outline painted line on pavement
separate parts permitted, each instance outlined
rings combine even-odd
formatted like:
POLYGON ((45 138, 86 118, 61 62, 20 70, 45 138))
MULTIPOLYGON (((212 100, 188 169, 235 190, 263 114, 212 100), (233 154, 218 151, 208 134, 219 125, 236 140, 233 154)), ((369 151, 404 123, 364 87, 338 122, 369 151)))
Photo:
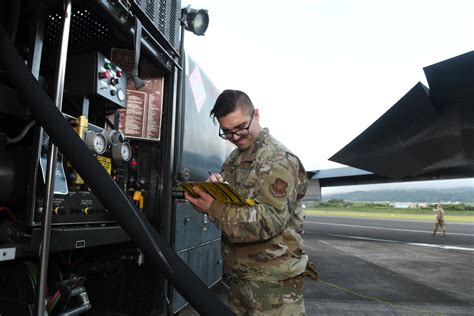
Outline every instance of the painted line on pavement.
MULTIPOLYGON (((326 225, 341 226, 348 227, 363 228, 381 230, 389 230, 396 231, 411 232, 427 234, 425 233, 431 233, 431 231, 425 231, 415 230, 405 229, 391 228, 383 227, 365 226, 359 225, 341 224, 322 222, 318 222, 306 221, 303 223, 307 224, 306 223, 317 225, 326 225)), ((454 233, 449 232, 449 235, 470 236, 470 237, 474 236, 474 234, 454 233)))
POLYGON ((328 236, 340 237, 354 239, 373 241, 378 241, 394 243, 399 243, 417 246, 421 246, 428 247, 444 249, 459 250, 474 251, 474 248, 461 247, 457 246, 441 245, 436 244, 418 243, 403 242, 390 240, 372 238, 355 236, 342 235, 334 234, 329 234, 328 236))

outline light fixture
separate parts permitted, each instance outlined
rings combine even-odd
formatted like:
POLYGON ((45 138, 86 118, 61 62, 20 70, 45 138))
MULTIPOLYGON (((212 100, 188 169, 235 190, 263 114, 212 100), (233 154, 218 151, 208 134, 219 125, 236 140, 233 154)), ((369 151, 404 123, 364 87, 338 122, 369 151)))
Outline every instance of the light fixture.
POLYGON ((208 27, 209 23, 209 18, 208 11, 204 9, 200 9, 198 10, 190 8, 190 6, 186 6, 188 7, 183 8, 181 14, 182 12, 182 17, 181 21, 184 26, 186 30, 193 32, 196 35, 203 36, 206 31, 208 27))

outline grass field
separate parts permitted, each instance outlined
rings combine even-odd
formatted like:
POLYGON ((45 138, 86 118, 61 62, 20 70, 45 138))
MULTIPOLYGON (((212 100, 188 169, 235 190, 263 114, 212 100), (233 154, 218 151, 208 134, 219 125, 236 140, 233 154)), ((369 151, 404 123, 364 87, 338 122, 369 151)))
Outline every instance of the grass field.
MULTIPOLYGON (((346 210, 327 208, 316 209, 314 208, 305 208, 305 215, 334 216, 364 217, 371 218, 383 218, 404 219, 408 219, 432 221, 434 222, 435 219, 434 214, 429 211, 418 212, 414 212, 401 209, 387 210, 374 209, 364 210, 354 210, 350 209, 346 210)), ((465 212, 453 211, 451 215, 447 212, 445 216, 445 222, 469 222, 474 223, 474 215, 470 212, 465 212)))

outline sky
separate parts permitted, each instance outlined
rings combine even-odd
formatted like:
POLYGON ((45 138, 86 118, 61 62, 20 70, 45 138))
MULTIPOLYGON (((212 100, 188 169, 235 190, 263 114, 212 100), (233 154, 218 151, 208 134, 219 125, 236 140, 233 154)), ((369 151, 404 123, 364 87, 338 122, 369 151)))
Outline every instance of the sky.
MULTIPOLYGON (((355 138, 382 115, 418 82, 428 85, 422 68, 472 50, 474 46, 474 1, 470 0, 279 0, 183 0, 181 6, 208 10, 210 23, 205 36, 196 36, 189 32, 185 34, 185 48, 190 57, 198 64, 219 90, 236 89, 245 91, 259 110, 262 126, 267 127, 274 136, 300 157, 307 171, 345 167, 328 159, 355 138)), ((474 185, 474 179, 456 180, 459 186, 474 185)), ((449 186, 453 181, 435 181, 440 185, 445 182, 449 186)))

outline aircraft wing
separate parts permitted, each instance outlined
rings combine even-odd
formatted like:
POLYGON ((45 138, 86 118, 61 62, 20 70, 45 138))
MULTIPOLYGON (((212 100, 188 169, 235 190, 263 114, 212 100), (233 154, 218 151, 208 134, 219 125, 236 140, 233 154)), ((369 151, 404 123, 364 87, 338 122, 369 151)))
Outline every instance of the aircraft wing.
POLYGON ((409 91, 391 108, 357 137, 328 160, 356 168, 365 170, 387 179, 407 180, 468 178, 474 176, 474 50, 462 55, 425 67, 424 70, 430 89, 419 82, 409 91))

